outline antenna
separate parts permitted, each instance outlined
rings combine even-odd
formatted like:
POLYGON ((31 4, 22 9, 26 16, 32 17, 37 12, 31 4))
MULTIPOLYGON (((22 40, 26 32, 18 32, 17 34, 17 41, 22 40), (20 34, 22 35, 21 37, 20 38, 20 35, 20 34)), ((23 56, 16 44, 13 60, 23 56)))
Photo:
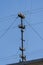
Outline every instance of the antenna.
POLYGON ((24 41, 26 40, 23 39, 23 35, 25 27, 24 23, 23 25, 23 19, 26 17, 21 13, 19 13, 18 16, 21 20, 21 25, 20 23, 19 27, 21 30, 21 47, 19 48, 22 53, 20 56, 20 57, 23 63, 23 61, 26 61, 26 56, 24 56, 24 50, 25 52, 24 45, 24 41))

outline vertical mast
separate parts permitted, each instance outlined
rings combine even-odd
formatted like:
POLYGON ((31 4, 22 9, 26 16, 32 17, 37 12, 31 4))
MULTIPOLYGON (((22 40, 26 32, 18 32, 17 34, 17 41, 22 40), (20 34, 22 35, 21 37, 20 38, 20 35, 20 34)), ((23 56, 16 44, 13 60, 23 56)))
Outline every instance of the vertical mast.
POLYGON ((21 19, 21 25, 20 23, 19 27, 21 30, 21 45, 20 50, 22 53, 20 57, 21 57, 22 62, 26 60, 26 56, 24 56, 24 50, 25 52, 24 46, 24 42, 23 35, 25 27, 24 23, 23 25, 23 19, 26 17, 24 15, 20 13, 19 15, 18 13, 18 17, 22 18, 21 19))

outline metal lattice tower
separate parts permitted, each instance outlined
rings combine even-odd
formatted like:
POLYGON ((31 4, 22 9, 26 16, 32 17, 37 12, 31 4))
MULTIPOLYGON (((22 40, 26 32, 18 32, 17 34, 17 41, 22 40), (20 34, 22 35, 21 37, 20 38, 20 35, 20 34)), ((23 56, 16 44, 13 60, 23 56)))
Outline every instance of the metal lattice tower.
POLYGON ((23 39, 23 35, 25 27, 24 23, 23 25, 23 19, 26 17, 22 14, 20 13, 19 12, 18 17, 20 17, 21 21, 21 25, 20 23, 19 27, 21 30, 21 47, 19 48, 22 53, 20 56, 20 57, 23 63, 23 61, 26 61, 26 56, 24 56, 24 50, 25 52, 24 45, 24 41, 26 40, 23 39))

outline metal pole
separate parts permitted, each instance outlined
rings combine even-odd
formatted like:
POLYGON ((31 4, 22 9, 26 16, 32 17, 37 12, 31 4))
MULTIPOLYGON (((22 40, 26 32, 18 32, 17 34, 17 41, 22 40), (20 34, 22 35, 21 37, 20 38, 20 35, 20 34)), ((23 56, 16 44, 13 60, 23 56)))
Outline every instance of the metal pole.
POLYGON ((25 27, 25 25, 23 25, 23 21, 22 20, 26 17, 20 13, 20 14, 17 15, 21 18, 21 25, 20 23, 19 27, 21 30, 21 45, 20 50, 22 53, 21 58, 23 63, 24 60, 26 60, 26 56, 24 56, 24 48, 23 41, 24 43, 23 34, 25 27))
MULTIPOLYGON (((21 37, 22 49, 23 49, 23 29, 21 27, 21 37)), ((21 26, 23 26, 22 17, 21 19, 21 26)), ((23 50, 22 51, 22 63, 23 61, 23 50)))

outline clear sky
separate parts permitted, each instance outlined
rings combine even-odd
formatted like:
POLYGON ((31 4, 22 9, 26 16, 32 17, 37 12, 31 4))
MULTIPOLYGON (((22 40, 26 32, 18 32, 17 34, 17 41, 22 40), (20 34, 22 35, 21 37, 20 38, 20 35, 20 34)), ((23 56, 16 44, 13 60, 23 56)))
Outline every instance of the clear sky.
POLYGON ((21 40, 20 32, 20 28, 19 30, 18 26, 20 23, 20 18, 16 19, 16 21, 14 21, 20 11, 21 12, 25 15, 26 18, 23 20, 26 26, 26 28, 24 34, 25 43, 24 44, 25 50, 26 48, 25 54, 27 58, 27 61, 35 59, 43 58, 43 0, 0 0, 0 65, 6 65, 7 64, 19 62, 20 58, 19 56, 21 53, 19 50, 20 45, 21 47, 21 42, 20 38, 21 40), (12 23, 13 21, 14 23, 7 32, 7 34, 6 31, 8 28, 12 23), (29 22, 31 25, 30 27, 28 24, 29 22), (31 12, 31 17, 30 15, 31 12), (5 32, 6 34, 3 33, 5 32), (31 27, 32 25, 32 29, 31 27))

